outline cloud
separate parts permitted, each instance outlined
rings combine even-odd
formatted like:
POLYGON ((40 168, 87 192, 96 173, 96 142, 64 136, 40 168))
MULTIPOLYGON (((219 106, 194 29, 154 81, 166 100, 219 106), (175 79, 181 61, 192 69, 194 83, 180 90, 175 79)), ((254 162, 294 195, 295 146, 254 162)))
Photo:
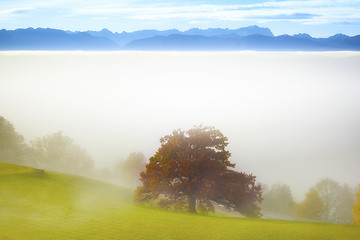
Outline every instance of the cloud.
POLYGON ((187 23, 192 24, 205 24, 210 22, 208 21, 203 21, 193 20, 195 21, 190 21, 187 23))
POLYGON ((23 14, 25 14, 35 9, 36 8, 30 7, 26 7, 22 8, 12 8, 0 11, 0 15, 5 16, 3 15, 7 16, 23 14))
POLYGON ((360 25, 360 23, 358 22, 342 21, 344 22, 338 22, 335 24, 344 25, 360 25))
POLYGON ((116 5, 110 7, 96 6, 74 10, 74 15, 94 15, 98 17, 103 17, 111 15, 121 18, 137 20, 160 20, 171 19, 184 20, 188 22, 205 21, 276 21, 281 20, 305 22, 307 20, 316 18, 321 22, 326 22, 337 21, 335 22, 353 21, 350 19, 360 19, 360 3, 355 5, 354 1, 346 0, 315 0, 309 1, 305 0, 297 1, 289 0, 291 1, 270 1, 262 3, 250 4, 235 4, 230 5, 222 4, 178 5, 160 4, 155 2, 151 5, 141 4, 143 5, 127 5, 127 7, 116 5))
POLYGON ((189 2, 155 0, 150 3, 140 0, 126 0, 122 1, 110 0, 72 0, 56 0, 50 1, 38 0, 34 0, 30 6, 23 4, 8 6, 8 9, 4 9, 0 10, 0 17, 9 21, 22 16, 36 9, 38 12, 26 15, 30 18, 35 19, 49 19, 43 16, 57 16, 57 20, 60 21, 65 18, 92 20, 102 20, 111 19, 115 21, 126 21, 141 24, 145 22, 151 23, 151 21, 170 21, 175 22, 179 25, 185 23, 194 24, 218 22, 226 23, 233 22, 251 22, 255 24, 263 22, 295 22, 303 24, 324 24, 346 22, 351 24, 360 22, 360 3, 352 0, 290 0, 278 1, 270 0, 259 3, 254 2, 239 4, 224 4, 219 0, 215 1, 211 1, 211 4, 201 4, 205 1, 196 0, 189 2))
POLYGON ((110 18, 108 17, 95 17, 91 19, 95 20, 107 20, 110 18))
POLYGON ((291 14, 282 14, 270 16, 260 16, 257 18, 272 19, 311 19, 315 17, 319 17, 322 16, 318 14, 302 13, 295 13, 291 14))

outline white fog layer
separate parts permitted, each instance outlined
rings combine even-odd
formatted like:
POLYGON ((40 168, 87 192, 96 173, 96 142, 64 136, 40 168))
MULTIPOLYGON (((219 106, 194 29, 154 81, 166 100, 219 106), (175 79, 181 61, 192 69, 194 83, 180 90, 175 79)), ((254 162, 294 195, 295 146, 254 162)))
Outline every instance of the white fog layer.
POLYGON ((119 158, 125 159, 130 152, 143 152, 148 159, 159 149, 159 138, 179 128, 186 130, 198 124, 214 126, 229 138, 229 150, 232 154, 231 161, 237 164, 236 169, 256 175, 258 180, 269 185, 278 182, 290 185, 297 199, 319 180, 325 177, 330 177, 341 183, 347 182, 352 187, 360 181, 360 53, 350 52, 312 53, 292 52, 80 52, 0 52, 0 115, 10 121, 18 132, 28 141, 59 131, 74 139, 75 143, 86 149, 94 159, 98 167, 111 166, 119 158))

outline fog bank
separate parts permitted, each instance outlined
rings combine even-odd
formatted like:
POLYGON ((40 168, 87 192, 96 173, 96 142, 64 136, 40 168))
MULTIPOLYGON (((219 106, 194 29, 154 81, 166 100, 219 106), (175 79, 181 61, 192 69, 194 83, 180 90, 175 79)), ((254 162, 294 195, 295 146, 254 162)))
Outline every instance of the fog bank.
POLYGON ((290 184, 297 199, 321 178, 330 177, 340 182, 347 182, 352 186, 360 182, 360 53, 350 52, 306 52, 94 52, 0 52, 0 114, 13 123, 17 131, 29 140, 61 130, 89 152, 99 167, 112 166, 117 159, 127 157, 130 152, 143 152, 147 158, 153 155, 159 146, 159 138, 179 128, 186 129, 199 124, 210 125, 220 129, 229 139, 229 149, 232 154, 231 161, 236 162, 239 170, 255 173, 259 181, 269 184, 280 182, 290 184))

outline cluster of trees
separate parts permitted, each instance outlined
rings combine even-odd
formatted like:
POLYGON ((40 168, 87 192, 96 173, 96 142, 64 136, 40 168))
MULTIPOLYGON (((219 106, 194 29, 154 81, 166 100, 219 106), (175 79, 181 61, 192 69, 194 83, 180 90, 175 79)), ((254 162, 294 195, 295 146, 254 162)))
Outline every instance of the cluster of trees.
POLYGON ((0 116, 0 161, 9 163, 20 164, 42 169, 62 172, 100 178, 117 182, 131 187, 135 187, 140 184, 139 176, 140 172, 144 171, 146 158, 142 153, 130 153, 126 161, 120 161, 110 170, 106 168, 101 170, 95 169, 93 160, 86 150, 77 145, 70 137, 64 136, 62 132, 58 132, 42 137, 36 139, 26 144, 23 136, 17 133, 11 122, 0 116))
POLYGON ((90 155, 83 149, 74 143, 72 139, 59 132, 35 139, 28 144, 25 143, 23 136, 16 132, 12 124, 3 117, 0 116, 0 161, 17 164, 21 164, 43 169, 83 175, 89 175, 93 174, 94 168, 94 162, 90 155))
POLYGON ((238 212, 246 216, 255 217, 261 217, 260 207, 264 210, 293 216, 298 219, 348 224, 353 221, 356 225, 360 223, 360 185, 356 203, 354 197, 354 193, 346 183, 342 185, 329 178, 321 180, 309 190, 302 202, 298 203, 293 198, 290 187, 285 184, 274 184, 269 191, 265 184, 265 194, 262 193, 261 185, 256 184, 255 176, 233 170, 236 165, 229 161, 230 153, 226 149, 229 140, 219 131, 211 127, 200 126, 186 131, 178 130, 160 139, 161 146, 153 157, 151 157, 145 171, 141 172, 140 177, 143 185, 136 189, 135 200, 141 202, 155 201, 161 207, 179 210, 186 210, 193 213, 214 211, 214 205, 223 206, 238 212))
POLYGON ((35 166, 38 166, 39 168, 46 169, 75 174, 87 175, 89 176, 93 174, 94 168, 94 164, 93 160, 89 154, 82 148, 74 143, 72 139, 66 136, 63 136, 62 132, 57 132, 31 141, 30 145, 31 153, 35 162, 35 166))
POLYGON ((354 193, 350 187, 346 184, 342 185, 331 179, 327 178, 320 181, 308 191, 303 201, 297 204, 293 199, 290 187, 285 184, 277 184, 272 186, 271 190, 264 194, 264 200, 261 206, 264 211, 268 211, 291 215, 300 219, 336 223, 351 223, 353 219, 352 207, 354 203, 354 193))

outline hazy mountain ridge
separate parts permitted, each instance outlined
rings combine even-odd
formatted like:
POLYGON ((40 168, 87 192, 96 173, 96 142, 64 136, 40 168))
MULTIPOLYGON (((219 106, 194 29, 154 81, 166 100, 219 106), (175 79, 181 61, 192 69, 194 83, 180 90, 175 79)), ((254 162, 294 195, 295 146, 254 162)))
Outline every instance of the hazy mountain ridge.
POLYGON ((183 35, 198 35, 210 37, 217 36, 236 34, 238 36, 247 36, 257 34, 267 36, 274 36, 270 29, 266 28, 262 28, 255 25, 253 26, 243 27, 238 29, 218 28, 214 28, 204 29, 194 28, 184 31, 180 31, 177 29, 171 29, 162 31, 153 29, 143 30, 131 32, 121 32, 123 33, 112 32, 106 29, 99 31, 88 31, 86 32, 96 37, 105 37, 110 39, 116 43, 121 47, 123 47, 127 44, 133 41, 143 39, 150 38, 158 36, 167 36, 176 34, 183 35))
POLYGON ((100 31, 88 31, 82 32, 78 31, 74 32, 47 28, 33 28, 10 30, 0 29, 0 50, 120 50, 126 45, 137 40, 150 38, 158 36, 167 36, 175 34, 192 35, 201 34, 205 36, 216 36, 228 34, 235 34, 243 36, 246 36, 254 34, 261 34, 269 36, 274 36, 270 29, 266 28, 261 28, 257 26, 250 26, 232 30, 232 29, 213 28, 205 29, 207 30, 195 28, 182 32, 176 29, 165 30, 163 31, 151 29, 131 32, 121 32, 123 33, 112 32, 107 29, 103 29, 100 31))
POLYGON ((0 49, 3 50, 115 50, 119 48, 118 45, 107 38, 101 37, 95 37, 85 32, 80 32, 69 34, 63 30, 38 28, 36 29, 29 28, 25 29, 7 30, 4 29, 0 30, 0 49))
POLYGON ((137 40, 130 43, 125 46, 125 49, 132 50, 221 50, 225 51, 242 50, 273 51, 342 51, 347 50, 356 51, 360 51, 360 35, 352 37, 346 36, 340 38, 336 35, 328 38, 313 38, 306 34, 300 34, 292 36, 287 35, 283 35, 271 37, 262 35, 252 35, 243 37, 231 34, 233 35, 228 35, 209 37, 198 35, 189 36, 183 35, 158 36, 152 38, 137 40))
POLYGON ((245 28, 231 29, 214 28, 204 29, 194 28, 183 32, 175 29, 161 31, 157 30, 144 30, 132 32, 121 32, 123 33, 112 32, 106 29, 99 31, 73 32, 47 28, 33 28, 10 30, 0 30, 0 50, 186 50, 216 51, 252 50, 263 51, 341 51, 345 50, 354 51, 360 51, 360 35, 350 37, 343 34, 339 34, 326 38, 314 38, 305 33, 297 34, 292 36, 286 35, 274 36, 270 29, 256 26, 243 27, 245 28))

